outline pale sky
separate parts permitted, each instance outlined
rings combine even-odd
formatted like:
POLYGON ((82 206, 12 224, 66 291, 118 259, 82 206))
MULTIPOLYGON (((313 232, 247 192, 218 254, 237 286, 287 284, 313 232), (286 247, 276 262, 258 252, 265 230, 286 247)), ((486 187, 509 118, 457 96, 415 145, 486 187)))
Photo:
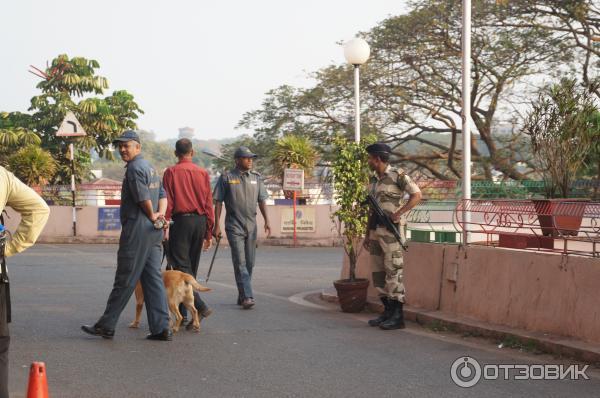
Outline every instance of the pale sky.
POLYGON ((97 2, 66 0, 20 0, 3 2, 0 29, 3 47, 0 68, 0 111, 27 111, 30 98, 38 92, 35 88, 39 78, 27 72, 30 64, 41 68, 56 55, 63 53, 95 59, 100 62, 100 74, 108 78, 110 86, 108 93, 118 89, 125 89, 133 94, 145 113, 138 122, 140 128, 155 131, 159 139, 177 137, 179 127, 189 126, 195 128, 197 139, 232 137, 246 132, 233 129, 244 113, 260 106, 265 92, 282 84, 308 85, 307 74, 331 63, 344 63, 343 50, 337 43, 354 37, 357 32, 368 30, 389 16, 401 14, 405 9, 405 0, 317 0, 287 1, 283 0, 173 1, 108 0, 97 2))

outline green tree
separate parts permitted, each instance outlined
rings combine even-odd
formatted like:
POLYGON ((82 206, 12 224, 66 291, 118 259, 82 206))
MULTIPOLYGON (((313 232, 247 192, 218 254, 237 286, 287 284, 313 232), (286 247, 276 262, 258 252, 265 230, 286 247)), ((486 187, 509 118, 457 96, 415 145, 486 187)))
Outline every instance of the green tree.
POLYGON ((590 118, 590 130, 588 131, 590 144, 590 149, 584 161, 579 177, 595 179, 595 183, 592 184, 590 195, 594 200, 600 199, 600 111, 595 111, 590 118))
POLYGON ((218 158, 213 158, 213 165, 215 169, 219 171, 231 169, 235 165, 234 156, 235 150, 240 146, 245 146, 258 155, 258 157, 253 165, 254 170, 266 175, 270 175, 271 169, 269 159, 269 152, 272 147, 269 147, 265 145, 259 145, 256 140, 252 137, 244 135, 229 143, 223 144, 221 147, 221 153, 218 158))
POLYGON ((596 0, 522 0, 518 1, 502 0, 499 5, 506 7, 505 18, 501 20, 497 26, 528 29, 533 28, 545 30, 561 41, 563 45, 573 49, 575 68, 581 76, 582 83, 600 99, 600 31, 600 3, 596 0))
POLYGON ((33 145, 29 145, 20 149, 8 158, 8 166, 19 179, 30 186, 42 186, 48 183, 54 176, 58 169, 56 162, 48 151, 44 150, 38 146, 33 145))
POLYGON ((81 57, 70 58, 63 54, 55 58, 45 70, 36 69, 36 74, 42 78, 37 87, 42 92, 31 99, 29 114, 17 112, 3 113, 0 119, 0 132, 20 130, 29 134, 34 133, 39 137, 42 147, 50 152, 59 165, 59 170, 52 183, 67 183, 70 179, 68 152, 68 140, 54 135, 68 111, 72 111, 80 122, 87 133, 86 137, 74 139, 78 150, 79 171, 77 175, 78 182, 89 175, 88 169, 91 162, 90 154, 93 149, 102 157, 113 158, 109 149, 113 139, 119 135, 123 130, 136 128, 135 120, 143 112, 128 92, 121 90, 113 92, 111 96, 101 97, 108 88, 108 82, 106 78, 97 74, 97 70, 100 66, 98 62, 81 57))
POLYGON ((535 157, 540 164, 546 187, 546 193, 548 197, 555 197, 558 192, 564 199, 568 197, 573 182, 589 154, 593 144, 597 145, 593 140, 598 138, 597 126, 594 121, 598 110, 594 103, 593 95, 587 88, 579 87, 574 79, 563 79, 560 83, 547 87, 533 104, 532 108, 527 117, 523 130, 530 138, 535 157))
POLYGON ((353 135, 352 75, 349 68, 333 66, 316 72, 312 75, 319 84, 313 88, 303 89, 298 89, 288 85, 284 85, 267 92, 261 108, 244 114, 237 127, 254 130, 255 145, 260 148, 273 148, 278 139, 284 136, 290 135, 310 137, 312 142, 316 143, 317 150, 327 156, 327 151, 323 151, 323 145, 331 137, 342 132, 350 139, 353 135))
MULTIPOLYGON (((8 159, 17 149, 30 145, 41 145, 41 138, 34 132, 15 125, 9 124, 9 114, 3 111, 0 115, 0 128, 0 164, 7 166, 8 159)), ((13 121, 18 120, 22 117, 20 113, 15 113, 13 121)))
MULTIPOLYGON (((371 47, 371 58, 361 69, 361 129, 366 133, 374 133, 393 147, 395 156, 391 160, 407 169, 418 168, 423 174, 442 179, 461 178, 462 149, 461 114, 461 0, 419 0, 411 2, 411 12, 384 20, 363 35, 371 47)), ((474 0, 472 14, 472 113, 467 117, 474 128, 471 145, 475 177, 490 179, 500 173, 504 178, 523 179, 535 172, 537 166, 523 142, 519 127, 522 120, 517 104, 525 102, 537 92, 536 82, 553 75, 583 68, 586 62, 576 42, 568 40, 542 25, 546 16, 528 14, 492 0, 474 0), (510 135, 499 131, 506 125, 512 126, 510 135), (533 18, 536 23, 528 23, 533 18)), ((353 133, 352 67, 347 65, 330 65, 313 74, 315 85, 305 90, 284 86, 268 92, 261 108, 245 114, 240 123, 241 127, 254 128, 259 146, 271 147, 278 137, 291 131, 308 136, 316 142, 324 142, 323 138, 341 130, 349 138, 353 133)), ((600 20, 591 18, 589 22, 597 28, 600 20)), ((529 0, 513 3, 534 3, 529 0)))
MULTIPOLYGON (((143 155, 156 169, 161 175, 167 167, 174 165, 177 161, 175 154, 175 139, 171 139, 163 141, 157 141, 155 132, 143 130, 136 130, 141 140, 143 155)), ((123 179, 125 170, 123 164, 116 150, 113 161, 105 158, 97 159, 93 164, 92 168, 102 170, 103 177, 119 180, 123 179)), ((201 151, 208 143, 207 141, 193 140, 193 145, 195 152, 192 161, 201 167, 206 168, 210 168, 212 159, 201 151)), ((218 147, 218 143, 213 145, 218 147)))

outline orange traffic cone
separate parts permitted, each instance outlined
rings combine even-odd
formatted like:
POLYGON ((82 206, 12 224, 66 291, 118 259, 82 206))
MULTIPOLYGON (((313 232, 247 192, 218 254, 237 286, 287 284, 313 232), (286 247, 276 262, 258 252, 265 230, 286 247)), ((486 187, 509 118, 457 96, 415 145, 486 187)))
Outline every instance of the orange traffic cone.
POLYGON ((41 362, 33 362, 31 365, 28 385, 27 398, 49 398, 46 372, 45 363, 41 362))

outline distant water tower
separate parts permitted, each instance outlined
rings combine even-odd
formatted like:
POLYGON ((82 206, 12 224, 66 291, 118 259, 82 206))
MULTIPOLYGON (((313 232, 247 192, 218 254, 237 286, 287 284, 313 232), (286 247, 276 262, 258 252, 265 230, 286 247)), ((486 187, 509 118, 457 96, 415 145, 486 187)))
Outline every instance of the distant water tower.
POLYGON ((194 135, 194 129, 190 127, 182 127, 184 128, 179 128, 179 138, 184 138, 193 139, 194 135))

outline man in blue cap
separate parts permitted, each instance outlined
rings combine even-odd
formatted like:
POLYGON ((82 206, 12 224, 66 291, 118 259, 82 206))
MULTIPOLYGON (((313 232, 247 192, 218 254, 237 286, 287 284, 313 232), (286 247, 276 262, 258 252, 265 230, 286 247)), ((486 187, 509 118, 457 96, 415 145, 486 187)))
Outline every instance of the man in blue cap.
POLYGON ((142 157, 139 136, 133 131, 125 131, 122 135, 113 141, 113 145, 117 146, 122 160, 127 163, 125 177, 122 184, 120 213, 122 228, 119 244, 116 273, 113 288, 109 296, 104 314, 93 326, 83 325, 82 330, 89 334, 109 339, 113 338, 116 324, 120 315, 130 298, 138 281, 141 281, 145 300, 150 331, 147 339, 167 341, 172 339, 172 332, 169 326, 169 314, 164 285, 161 274, 161 244, 163 236, 163 227, 155 228, 155 223, 159 220, 164 221, 164 216, 167 206, 167 198, 159 175, 146 159, 142 157))
POLYGON ((257 156, 247 147, 241 146, 234 153, 236 167, 228 172, 224 172, 220 177, 215 187, 213 198, 216 203, 215 208, 215 226, 213 235, 218 238, 221 234, 219 222, 223 203, 225 203, 226 213, 225 228, 232 255, 235 277, 238 290, 238 299, 237 304, 248 310, 255 305, 251 282, 255 259, 257 233, 256 216, 257 204, 263 216, 265 233, 269 236, 271 232, 265 204, 268 195, 262 178, 260 174, 252 170, 253 161, 257 156))

